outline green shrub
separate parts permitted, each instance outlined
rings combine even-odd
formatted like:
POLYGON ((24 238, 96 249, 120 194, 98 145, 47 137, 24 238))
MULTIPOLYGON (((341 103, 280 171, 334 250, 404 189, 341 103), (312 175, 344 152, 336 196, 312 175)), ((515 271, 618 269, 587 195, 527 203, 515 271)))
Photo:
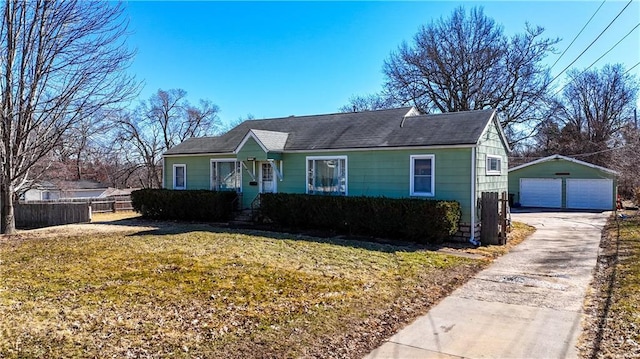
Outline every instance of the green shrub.
POLYGON ((233 211, 233 206, 238 197, 236 192, 228 191, 188 190, 148 189, 143 189, 132 192, 131 197, 133 209, 142 214, 143 217, 155 219, 172 220, 201 221, 224 221, 230 219, 233 211))
POLYGON ((423 243, 443 241, 457 232, 460 218, 460 206, 458 202, 415 199, 394 199, 382 197, 357 197, 323 196, 299 194, 261 194, 260 216, 282 227, 297 229, 312 229, 327 230, 343 234, 362 235, 396 239, 406 239, 423 243))

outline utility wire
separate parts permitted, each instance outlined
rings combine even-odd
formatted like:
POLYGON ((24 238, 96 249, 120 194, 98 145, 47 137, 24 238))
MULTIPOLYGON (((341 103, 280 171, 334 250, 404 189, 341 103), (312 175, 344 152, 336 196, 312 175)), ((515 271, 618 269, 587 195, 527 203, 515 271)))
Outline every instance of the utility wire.
MULTIPOLYGON (((579 77, 581 75, 594 65, 604 57, 616 47, 624 40, 635 30, 639 27, 640 27, 640 23, 639 23, 634 27, 623 37, 607 51, 592 63, 582 71, 575 77, 579 77)), ((571 81, 570 81, 566 83, 559 89, 559 90, 554 93, 554 96, 561 92, 571 81)), ((633 67, 632 68, 626 71, 623 75, 630 71, 633 67)), ((634 67, 639 65, 640 61, 638 64, 634 65, 634 67)))
POLYGON ((626 5, 606 27, 576 58, 559 73, 548 83, 550 84, 554 82, 554 81, 568 69, 591 47, 608 29, 619 17, 622 13, 626 10, 633 0, 629 0, 629 1, 626 5))
POLYGON ((640 62, 637 63, 626 71, 623 75, 625 75, 635 68, 636 67, 640 65, 640 62))
POLYGON ((640 23, 639 23, 633 28, 622 38, 614 45, 607 51, 601 56, 597 59, 585 69, 585 71, 591 67, 605 56, 610 52, 616 47, 625 39, 636 29, 639 27, 640 27, 640 23))
MULTIPOLYGON (((594 152, 588 153, 584 153, 572 154, 565 155, 563 156, 573 158, 578 157, 586 157, 591 156, 597 154, 608 152, 625 149, 629 145, 625 144, 624 145, 616 147, 606 149, 594 152)), ((528 161, 536 160, 545 158, 550 156, 526 156, 522 157, 514 156, 508 156, 509 160, 516 159, 525 159, 528 161)))
POLYGON ((552 69, 571 47, 579 36, 581 35, 584 30, 592 20, 602 7, 606 1, 607 0, 603 0, 599 7, 596 10, 590 18, 585 24, 579 32, 574 38, 568 46, 557 59, 553 64, 550 69, 552 69))

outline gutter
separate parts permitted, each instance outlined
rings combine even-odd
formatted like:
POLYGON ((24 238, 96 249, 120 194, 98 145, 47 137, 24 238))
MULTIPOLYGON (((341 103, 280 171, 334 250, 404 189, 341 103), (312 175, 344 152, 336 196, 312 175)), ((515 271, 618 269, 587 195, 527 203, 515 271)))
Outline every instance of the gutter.
POLYGON ((163 155, 162 160, 162 188, 165 189, 166 187, 165 182, 165 178, 166 172, 165 174, 166 163, 166 159, 163 155))
POLYGON ((471 150, 471 200, 471 204, 470 237, 469 242, 475 246, 481 245, 480 241, 475 239, 476 205, 476 149, 475 145, 471 150))

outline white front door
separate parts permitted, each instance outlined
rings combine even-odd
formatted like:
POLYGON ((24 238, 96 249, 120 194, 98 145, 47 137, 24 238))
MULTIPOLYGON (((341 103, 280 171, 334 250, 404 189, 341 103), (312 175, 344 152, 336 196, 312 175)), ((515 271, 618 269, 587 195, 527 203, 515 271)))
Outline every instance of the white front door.
POLYGON ((275 179, 273 168, 271 164, 267 162, 262 162, 260 166, 260 193, 277 193, 277 183, 275 179))

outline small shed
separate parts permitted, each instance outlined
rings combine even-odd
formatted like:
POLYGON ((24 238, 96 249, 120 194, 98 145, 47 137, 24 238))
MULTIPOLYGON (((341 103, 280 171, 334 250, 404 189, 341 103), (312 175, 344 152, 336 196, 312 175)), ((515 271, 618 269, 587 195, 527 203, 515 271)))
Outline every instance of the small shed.
POLYGON ((508 174, 508 183, 509 193, 516 206, 567 209, 600 210, 611 210, 615 208, 617 190, 616 171, 579 160, 556 154, 509 169, 508 174))

